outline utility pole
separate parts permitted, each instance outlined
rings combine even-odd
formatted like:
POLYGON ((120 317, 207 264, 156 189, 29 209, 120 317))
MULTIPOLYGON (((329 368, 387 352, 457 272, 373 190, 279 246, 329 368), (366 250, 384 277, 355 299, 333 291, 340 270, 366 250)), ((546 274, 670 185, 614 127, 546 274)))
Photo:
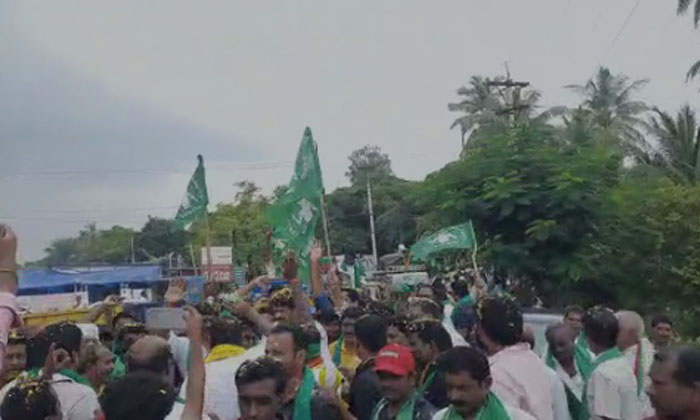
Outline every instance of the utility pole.
POLYGON ((371 240, 374 263, 378 265, 378 259, 376 239, 375 230, 374 217, 372 200, 372 196, 370 178, 368 173, 367 176, 367 193, 368 205, 370 220, 371 240))
POLYGON ((518 120, 518 113, 528 109, 530 105, 520 103, 521 96, 520 93, 522 89, 530 86, 530 82, 524 81, 516 81, 511 78, 507 63, 505 63, 507 72, 507 78, 504 80, 490 80, 486 82, 487 86, 496 88, 504 101, 505 106, 506 107, 496 111, 497 115, 510 115, 514 120, 518 120), (503 90, 513 89, 510 99, 503 90))

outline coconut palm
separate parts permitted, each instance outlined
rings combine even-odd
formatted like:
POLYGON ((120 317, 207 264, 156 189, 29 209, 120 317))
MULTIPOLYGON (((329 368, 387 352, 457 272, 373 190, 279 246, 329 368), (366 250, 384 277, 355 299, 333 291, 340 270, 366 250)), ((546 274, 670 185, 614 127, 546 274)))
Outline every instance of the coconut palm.
POLYGON ((461 132, 462 148, 473 146, 476 138, 483 129, 490 128, 505 127, 514 122, 526 120, 543 123, 565 111, 563 107, 551 108, 538 114, 538 103, 541 98, 541 94, 535 90, 525 89, 523 85, 514 83, 514 86, 499 86, 494 83, 501 83, 510 80, 499 76, 494 79, 490 79, 479 76, 473 76, 468 86, 459 88, 456 93, 464 99, 460 102, 448 104, 448 109, 453 112, 459 112, 464 114, 453 122, 451 128, 459 127, 461 132), (465 137, 469 134, 469 138, 465 137))
POLYGON ((607 137, 615 138, 626 153, 633 151, 643 137, 641 129, 645 124, 643 116, 648 110, 648 106, 643 102, 634 99, 634 95, 647 84, 648 80, 642 80, 630 81, 628 77, 622 74, 614 75, 606 67, 601 67, 593 78, 589 79, 584 85, 570 85, 565 87, 582 96, 584 100, 580 109, 590 112, 593 123, 605 133, 607 137))
MULTIPOLYGON (((693 1, 689 0, 678 0, 677 15, 683 15, 692 7, 690 7, 693 1)), ((700 0, 695 0, 693 8, 694 25, 696 29, 700 24, 700 0)), ((693 64, 687 73, 687 79, 689 80, 695 77, 700 74, 700 60, 693 64)))
POLYGON ((683 182, 694 184, 700 181, 700 129, 696 115, 689 105, 685 105, 679 111, 675 119, 667 113, 656 108, 652 109, 656 115, 650 121, 649 130, 657 144, 656 149, 669 173, 673 178, 683 182))

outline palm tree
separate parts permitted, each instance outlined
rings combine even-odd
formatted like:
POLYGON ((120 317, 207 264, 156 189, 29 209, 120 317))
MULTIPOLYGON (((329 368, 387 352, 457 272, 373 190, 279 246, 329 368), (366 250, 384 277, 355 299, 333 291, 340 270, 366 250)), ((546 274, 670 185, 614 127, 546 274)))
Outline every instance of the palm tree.
POLYGON ((657 144, 657 153, 661 156, 663 163, 673 178, 687 183, 694 184, 700 181, 700 129, 696 115, 689 105, 685 105, 679 111, 675 119, 671 115, 656 108, 652 109, 656 115, 650 120, 649 129, 657 144))
POLYGON ((628 77, 622 74, 614 75, 606 67, 601 67, 593 78, 589 79, 584 85, 570 85, 566 87, 582 96, 584 100, 579 108, 590 113, 594 124, 604 132, 607 137, 615 138, 627 153, 636 149, 643 135, 639 129, 645 125, 643 116, 648 110, 648 106, 642 101, 634 100, 634 95, 647 84, 648 80, 642 80, 630 81, 628 77))
MULTIPOLYGON (((692 1, 690 0, 678 0, 677 15, 684 15, 690 8, 692 1)), ((696 30, 700 24, 700 0, 695 0, 693 11, 694 25, 696 30)), ((686 76, 688 80, 692 79, 700 74, 700 60, 692 65, 688 71, 686 76)))
POLYGON ((481 129, 489 127, 505 127, 512 123, 525 120, 544 123, 554 117, 563 113, 565 108, 556 106, 537 115, 538 103, 541 98, 541 94, 534 90, 524 88, 528 85, 523 83, 514 83, 507 85, 511 80, 501 76, 491 79, 480 76, 473 76, 470 80, 468 87, 460 87, 456 93, 464 99, 460 102, 448 104, 448 110, 465 114, 453 122, 450 128, 459 127, 461 132, 462 149, 472 146, 481 129), (468 133, 470 138, 464 138, 468 133))

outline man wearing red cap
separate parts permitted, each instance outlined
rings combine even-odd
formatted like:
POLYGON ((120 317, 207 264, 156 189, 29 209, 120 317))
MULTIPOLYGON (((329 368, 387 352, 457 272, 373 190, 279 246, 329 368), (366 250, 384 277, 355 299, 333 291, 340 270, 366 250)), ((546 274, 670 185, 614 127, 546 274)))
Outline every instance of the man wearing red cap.
POLYGON ((373 411, 371 420, 430 420, 436 411, 433 406, 421 397, 416 391, 416 364, 410 348, 396 344, 391 344, 382 348, 377 355, 375 361, 375 369, 381 385, 382 398, 373 411))

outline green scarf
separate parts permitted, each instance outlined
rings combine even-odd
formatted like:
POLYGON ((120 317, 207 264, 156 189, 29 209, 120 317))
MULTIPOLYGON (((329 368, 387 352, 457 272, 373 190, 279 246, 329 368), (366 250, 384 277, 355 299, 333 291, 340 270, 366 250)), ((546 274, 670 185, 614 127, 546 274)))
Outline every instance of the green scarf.
POLYGON ((320 356, 321 351, 321 347, 320 343, 316 343, 312 344, 307 345, 307 356, 306 361, 312 360, 317 357, 320 356))
MULTIPOLYGON (((404 404, 403 404, 394 420, 412 420, 413 418, 414 409, 417 396, 415 392, 404 404)), ((371 420, 379 420, 381 414, 388 404, 387 400, 383 398, 376 406, 372 413, 371 420)))
POLYGON ((312 371, 307 367, 305 367, 303 373, 303 380, 298 390, 294 401, 293 418, 295 420, 312 420, 311 411, 311 404, 312 396, 315 384, 315 378, 312 371))
MULTIPOLYGON (((510 420, 510 418, 505 407, 498 397, 492 392, 488 393, 485 403, 481 408, 475 417, 475 420, 510 420)), ((463 420, 462 416, 451 406, 450 406, 445 416, 442 420, 463 420)))
MULTIPOLYGON (((57 373, 67 377, 78 383, 88 386, 92 388, 92 386, 88 379, 81 375, 77 372, 73 370, 69 369, 61 369, 55 373, 57 373)), ((34 368, 26 372, 30 378, 37 378, 41 372, 41 368, 34 368)))
POLYGON ((583 351, 584 350, 590 354, 590 350, 588 345, 588 341, 583 331, 582 331, 576 339, 575 342, 575 346, 579 351, 583 351))
POLYGON ((111 379, 119 379, 125 376, 126 374, 126 366, 123 361, 121 357, 122 356, 115 356, 114 361, 114 366, 112 371, 109 375, 111 379))
POLYGON ((432 384, 435 378, 436 373, 436 369, 430 369, 435 366, 431 363, 424 372, 421 376, 421 380, 418 392, 420 395, 424 395, 424 394, 432 384))
MULTIPOLYGON (((593 374, 596 368, 605 362, 609 361, 622 356, 621 352, 618 347, 614 347, 604 352, 599 354, 597 358, 592 363, 591 375, 593 374)), ((583 406, 581 412, 581 416, 579 420, 588 420, 590 417, 590 413, 588 412, 587 395, 587 388, 588 382, 587 380, 584 386, 582 399, 583 401, 583 406)))
POLYGON ((340 366, 342 359, 342 350, 344 343, 344 337, 341 335, 336 342, 336 346, 332 357, 333 362, 336 366, 340 366))

